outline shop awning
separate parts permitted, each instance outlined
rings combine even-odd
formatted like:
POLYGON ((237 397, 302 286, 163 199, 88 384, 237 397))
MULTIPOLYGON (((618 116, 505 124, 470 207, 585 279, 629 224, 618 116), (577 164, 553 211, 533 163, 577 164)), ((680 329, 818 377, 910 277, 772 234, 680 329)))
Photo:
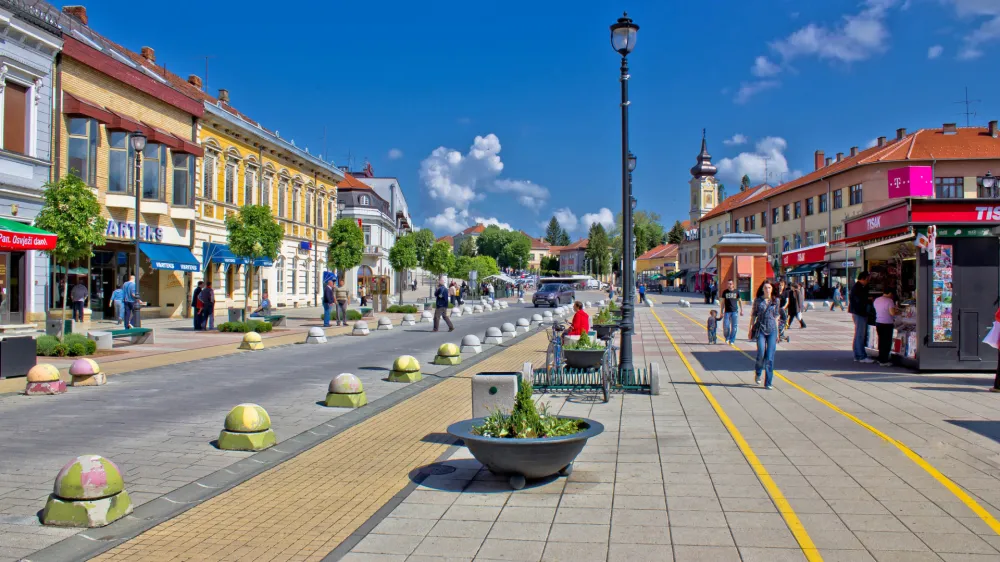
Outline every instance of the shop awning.
MULTIPOLYGON (((250 261, 246 258, 238 257, 232 253, 228 245, 219 243, 205 242, 203 246, 203 253, 204 263, 220 263, 234 265, 246 265, 250 261)), ((273 261, 267 257, 254 259, 254 266, 261 267, 269 267, 273 266, 273 261)))
POLYGON ((890 238, 902 234, 912 232, 911 226, 904 226, 863 234, 856 236, 839 240, 834 244, 841 245, 850 246, 869 241, 890 238))
POLYGON ((775 272, 773 267, 770 263, 766 263, 766 276, 771 279, 775 278, 775 272))
POLYGON ((140 243, 140 249, 150 260, 153 269, 172 270, 195 272, 200 270, 199 263, 189 248, 181 246, 151 243, 140 243))
POLYGON ((54 249, 57 241, 57 235, 26 224, 11 220, 0 218, 0 250, 9 251, 15 251, 38 250, 45 251, 54 249))
POLYGON ((797 266, 786 272, 785 275, 789 276, 806 275, 811 273, 826 266, 826 263, 814 263, 810 264, 805 264, 797 266))

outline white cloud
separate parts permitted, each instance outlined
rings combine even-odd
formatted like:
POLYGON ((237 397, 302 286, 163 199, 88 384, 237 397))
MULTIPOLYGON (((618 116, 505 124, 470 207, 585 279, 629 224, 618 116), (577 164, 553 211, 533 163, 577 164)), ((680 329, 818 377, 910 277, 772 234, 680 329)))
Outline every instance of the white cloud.
POLYGON ((943 46, 939 45, 934 45, 929 48, 927 55, 928 59, 934 59, 939 58, 943 51, 943 46))
POLYGON ((391 160, 396 160, 402 158, 403 154, 402 150, 395 148, 391 148, 388 152, 388 158, 391 160))
POLYGON ((750 98, 759 93, 779 86, 780 82, 773 80, 761 80, 750 82, 742 82, 738 91, 734 99, 736 103, 741 104, 746 103, 750 98))
POLYGON ((843 63, 851 63, 867 59, 886 50, 889 33, 885 24, 888 8, 895 4, 895 0, 866 0, 860 13, 843 16, 843 21, 837 26, 818 25, 811 23, 782 39, 773 42, 768 46, 782 57, 783 62, 787 63, 797 58, 811 56, 843 63))
POLYGON ((952 5, 958 17, 962 19, 969 20, 969 24, 961 27, 971 30, 963 37, 963 46, 958 55, 959 60, 970 60, 978 58, 983 55, 982 48, 984 44, 1000 40, 1000 1, 994 0, 942 0, 943 3, 952 5))
POLYGON ((753 152, 744 152, 733 158, 725 158, 718 162, 719 176, 725 183, 738 183, 744 175, 749 175, 753 184, 761 183, 767 180, 773 185, 781 182, 788 181, 800 175, 800 171, 791 171, 784 153, 787 149, 787 142, 782 137, 766 137, 757 143, 753 152), (765 171, 769 177, 765 179, 765 171))
MULTIPOLYGON (((614 228, 615 224, 615 217, 613 212, 607 208, 601 208, 595 213, 587 213, 578 218, 576 214, 569 208, 561 208, 554 211, 554 216, 561 226, 569 233, 574 233, 585 234, 593 224, 600 223, 608 230, 614 228)), ((545 222, 542 227, 547 226, 545 222)))
POLYGON ((579 221, 576 215, 568 208, 561 208, 554 211, 554 216, 559 224, 567 231, 571 232, 576 230, 579 224, 579 221))
POLYGON ((748 138, 742 134, 738 133, 734 135, 729 139, 724 140, 722 144, 729 145, 742 145, 748 143, 748 138))
POLYGON ((473 220, 473 224, 482 224, 485 226, 495 225, 504 230, 514 230, 509 223, 502 222, 495 217, 486 218, 477 216, 473 220))
POLYGON ((605 229, 610 231, 615 225, 615 217, 611 210, 607 208, 602 208, 596 213, 590 213, 584 214, 580 221, 582 229, 588 231, 593 224, 599 224, 603 225, 605 229))
POLYGON ((774 76, 781 72, 781 68, 776 64, 772 62, 765 56, 758 56, 755 61, 751 71, 754 76, 764 78, 774 76))
POLYGON ((509 193, 517 195, 517 199, 518 203, 537 212, 547 201, 549 197, 549 192, 547 188, 526 180, 511 180, 504 179, 493 182, 491 190, 502 193, 509 193))
POLYGON ((461 231, 469 226, 468 221, 469 214, 467 210, 458 210, 454 207, 446 207, 440 214, 429 217, 426 221, 427 226, 438 234, 453 234, 461 231))
POLYGON ((878 140, 877 138, 873 138, 866 143, 865 148, 871 148, 877 145, 878 144, 878 140))

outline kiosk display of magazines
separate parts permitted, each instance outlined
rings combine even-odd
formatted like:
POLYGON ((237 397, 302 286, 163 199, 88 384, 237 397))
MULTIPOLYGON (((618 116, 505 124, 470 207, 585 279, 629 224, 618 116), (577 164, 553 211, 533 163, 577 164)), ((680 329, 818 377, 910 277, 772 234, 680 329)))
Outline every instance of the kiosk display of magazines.
MULTIPOLYGON (((894 362, 919 370, 948 371, 996 371, 997 351, 981 341, 991 328, 1000 297, 1000 207, 993 199, 936 199, 906 198, 844 222, 846 238, 836 243, 862 250, 861 266, 870 273, 869 292, 872 301, 888 287, 893 290, 899 312, 895 319, 891 358, 894 362), (929 227, 937 231, 932 249, 927 243, 929 227)), ((878 344, 873 318, 870 314, 867 347, 870 355, 875 355, 878 344)))

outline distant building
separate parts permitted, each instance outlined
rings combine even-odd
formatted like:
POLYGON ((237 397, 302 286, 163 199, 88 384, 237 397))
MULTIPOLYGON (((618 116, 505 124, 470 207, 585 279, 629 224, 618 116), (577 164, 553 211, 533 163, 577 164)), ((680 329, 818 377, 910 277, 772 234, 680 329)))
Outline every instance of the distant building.
POLYGON ((453 250, 456 255, 458 254, 460 247, 463 241, 470 238, 475 241, 485 229, 485 225, 479 223, 466 229, 452 237, 453 250))

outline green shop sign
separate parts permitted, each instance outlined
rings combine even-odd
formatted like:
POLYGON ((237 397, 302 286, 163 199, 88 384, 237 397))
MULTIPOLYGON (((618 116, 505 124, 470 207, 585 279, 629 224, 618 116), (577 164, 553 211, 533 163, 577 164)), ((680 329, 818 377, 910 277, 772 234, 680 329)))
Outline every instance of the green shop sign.
MULTIPOLYGON (((937 227, 937 237, 989 237, 994 236, 992 228, 986 227, 962 227, 958 226, 944 227, 937 227)), ((918 234, 927 234, 927 227, 921 227, 917 229, 918 234)))

